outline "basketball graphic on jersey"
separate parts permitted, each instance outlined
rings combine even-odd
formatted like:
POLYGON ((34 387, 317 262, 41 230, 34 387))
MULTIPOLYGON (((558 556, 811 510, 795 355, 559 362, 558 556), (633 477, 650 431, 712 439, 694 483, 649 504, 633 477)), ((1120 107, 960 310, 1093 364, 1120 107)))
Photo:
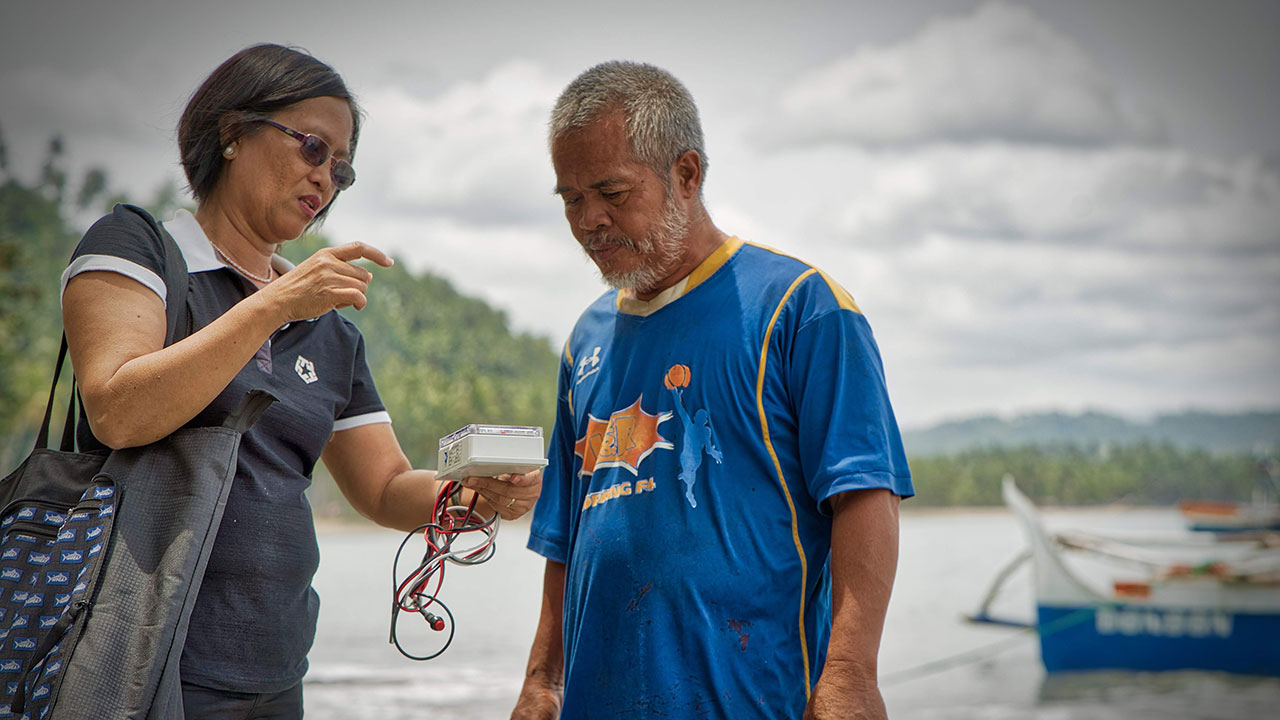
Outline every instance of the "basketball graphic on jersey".
POLYGON ((667 388, 673 390, 678 387, 688 387, 691 377, 691 371, 687 365, 677 364, 669 368, 664 379, 664 383, 667 388))
POLYGON ((691 508, 697 507, 694 489, 704 453, 709 456, 719 465, 722 461, 723 455, 716 446, 710 415, 706 409, 697 409, 691 417, 684 405, 683 391, 691 384, 691 370, 686 364, 677 364, 670 366, 664 378, 664 384, 671 393, 676 411, 681 421, 683 436, 679 457, 680 469, 678 476, 684 485, 686 499, 691 508))

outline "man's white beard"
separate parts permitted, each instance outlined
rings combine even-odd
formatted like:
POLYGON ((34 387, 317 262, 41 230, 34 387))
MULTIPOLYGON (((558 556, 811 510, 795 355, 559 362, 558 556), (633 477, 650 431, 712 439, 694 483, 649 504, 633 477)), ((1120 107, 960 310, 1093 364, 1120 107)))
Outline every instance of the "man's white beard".
POLYGON ((659 220, 642 239, 636 239, 620 234, 609 234, 606 230, 585 235, 587 248, 596 240, 606 240, 619 243, 634 252, 641 260, 640 265, 629 271, 609 272, 601 271, 601 276, 605 283, 616 289, 631 289, 637 293, 647 293, 656 290, 659 283, 667 278, 678 266, 683 256, 684 242, 688 234, 688 217, 676 206, 672 194, 668 192, 659 220))

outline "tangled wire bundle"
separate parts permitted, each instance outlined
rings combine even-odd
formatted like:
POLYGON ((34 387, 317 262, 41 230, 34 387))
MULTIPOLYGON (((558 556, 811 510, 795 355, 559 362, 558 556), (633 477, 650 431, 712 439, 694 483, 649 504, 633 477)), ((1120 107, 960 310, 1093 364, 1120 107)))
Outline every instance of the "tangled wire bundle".
POLYGON ((488 561, 495 553, 495 540, 500 520, 496 513, 490 519, 483 519, 475 511, 476 495, 464 506, 460 501, 461 484, 449 480, 441 485, 434 504, 431 521, 412 530, 401 543, 392 569, 393 601, 391 616, 390 640, 405 657, 415 660, 429 660, 439 656, 449 647, 454 635, 454 617, 439 595, 444 580, 446 560, 461 565, 477 565, 488 561), (418 613, 434 631, 449 630, 443 646, 433 653, 425 655, 415 655, 405 649, 398 636, 397 627, 402 612, 418 613), (420 533, 426 542, 426 550, 420 563, 401 581, 397 576, 401 556, 407 544, 420 533), (479 533, 481 540, 474 546, 456 549, 452 546, 460 536, 479 533))

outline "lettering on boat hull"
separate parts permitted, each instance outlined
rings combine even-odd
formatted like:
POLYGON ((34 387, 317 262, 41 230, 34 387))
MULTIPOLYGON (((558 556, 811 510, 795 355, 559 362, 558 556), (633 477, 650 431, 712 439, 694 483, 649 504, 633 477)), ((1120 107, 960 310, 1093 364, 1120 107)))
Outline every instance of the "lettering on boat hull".
POLYGON ((1190 611, 1129 608, 1119 608, 1099 606, 1095 616, 1095 628, 1100 635, 1110 635, 1206 638, 1210 637, 1227 638, 1233 634, 1233 614, 1217 611, 1190 611))

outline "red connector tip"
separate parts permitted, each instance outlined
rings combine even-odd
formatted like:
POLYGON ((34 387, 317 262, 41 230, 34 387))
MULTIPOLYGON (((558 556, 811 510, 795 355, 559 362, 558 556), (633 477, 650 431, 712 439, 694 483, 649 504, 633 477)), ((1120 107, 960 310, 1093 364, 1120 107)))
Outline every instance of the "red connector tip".
POLYGON ((442 631, 445 627, 445 623, 444 619, 431 613, 425 613, 425 618, 432 629, 436 631, 442 631))

